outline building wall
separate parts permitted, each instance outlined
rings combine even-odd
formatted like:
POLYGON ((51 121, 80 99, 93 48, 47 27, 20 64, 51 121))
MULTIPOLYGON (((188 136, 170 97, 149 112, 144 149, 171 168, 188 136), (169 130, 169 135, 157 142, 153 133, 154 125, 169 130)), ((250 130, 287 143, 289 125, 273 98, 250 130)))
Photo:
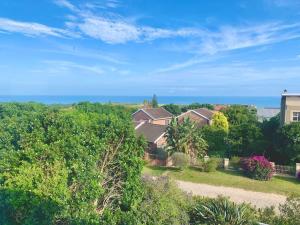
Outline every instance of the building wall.
POLYGON ((146 113, 142 111, 140 111, 136 112, 133 116, 133 120, 136 121, 147 121, 151 119, 151 117, 146 114, 146 113))
POLYGON ((202 127, 203 126, 208 125, 210 124, 209 120, 206 119, 191 111, 186 113, 185 113, 181 115, 178 117, 178 121, 179 123, 184 122, 182 121, 186 118, 189 118, 190 120, 190 121, 194 122, 200 126, 202 127))
POLYGON ((293 112, 300 112, 300 96, 284 96, 282 97, 281 108, 281 124, 288 124, 292 122, 293 120, 292 121, 293 112))
POLYGON ((164 148, 167 144, 167 138, 164 136, 162 137, 156 142, 157 148, 164 148))
POLYGON ((170 120, 168 119, 159 119, 157 120, 151 120, 150 123, 160 125, 168 125, 170 120))

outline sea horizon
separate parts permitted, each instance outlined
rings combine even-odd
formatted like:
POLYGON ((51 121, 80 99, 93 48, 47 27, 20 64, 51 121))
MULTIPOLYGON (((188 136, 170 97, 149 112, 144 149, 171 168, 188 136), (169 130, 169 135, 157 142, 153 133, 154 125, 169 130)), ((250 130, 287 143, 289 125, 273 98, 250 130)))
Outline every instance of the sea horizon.
MULTIPOLYGON (((108 103, 137 104, 141 104, 145 100, 151 100, 152 96, 119 96, 85 95, 0 95, 0 102, 36 102, 46 104, 72 104, 87 101, 91 102, 108 103)), ((157 96, 159 104, 189 104, 197 102, 197 103, 218 104, 232 104, 253 105, 259 108, 265 107, 280 108, 280 96, 157 96)))

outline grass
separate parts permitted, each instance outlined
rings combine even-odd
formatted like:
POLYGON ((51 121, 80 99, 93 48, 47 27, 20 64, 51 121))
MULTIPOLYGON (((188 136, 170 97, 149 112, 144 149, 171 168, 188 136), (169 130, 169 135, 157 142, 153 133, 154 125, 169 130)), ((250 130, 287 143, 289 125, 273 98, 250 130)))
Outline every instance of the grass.
POLYGON ((293 178, 285 177, 274 177, 269 181, 260 181, 251 179, 244 176, 241 172, 233 171, 223 171, 221 170, 214 172, 209 173, 205 172, 201 172, 196 169, 190 168, 181 171, 177 169, 173 169, 162 167, 155 167, 145 166, 143 172, 145 174, 156 176, 162 175, 166 174, 171 177, 178 180, 188 181, 196 183, 202 183, 209 184, 217 186, 224 186, 231 187, 240 188, 253 191, 271 193, 284 194, 282 195, 299 194, 300 192, 300 182, 293 178))

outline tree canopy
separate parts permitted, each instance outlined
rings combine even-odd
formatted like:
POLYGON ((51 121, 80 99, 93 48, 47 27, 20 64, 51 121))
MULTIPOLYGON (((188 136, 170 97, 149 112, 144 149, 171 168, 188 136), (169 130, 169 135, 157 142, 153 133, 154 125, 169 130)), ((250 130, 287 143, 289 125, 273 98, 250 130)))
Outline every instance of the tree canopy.
POLYGON ((53 107, 37 104, 0 104, 0 224, 98 224, 104 215, 115 210, 127 211, 135 205, 139 198, 141 189, 140 176, 144 144, 141 140, 136 138, 129 114, 124 110, 117 107, 105 105, 84 103, 65 108, 53 107))
POLYGON ((184 119, 182 123, 179 123, 177 119, 173 118, 168 128, 167 129, 167 134, 166 132, 168 148, 167 149, 170 154, 172 154, 175 152, 182 152, 188 155, 192 158, 200 158, 204 156, 208 146, 206 142, 202 137, 200 130, 197 126, 188 119, 184 119))

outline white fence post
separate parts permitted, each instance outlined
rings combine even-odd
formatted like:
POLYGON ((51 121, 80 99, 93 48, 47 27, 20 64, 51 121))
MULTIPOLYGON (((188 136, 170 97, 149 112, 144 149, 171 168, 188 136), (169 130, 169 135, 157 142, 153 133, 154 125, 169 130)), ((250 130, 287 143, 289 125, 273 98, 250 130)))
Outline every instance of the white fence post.
POLYGON ((276 175, 276 171, 275 162, 270 162, 272 166, 274 169, 274 175, 276 175))
POLYGON ((228 158, 224 158, 223 164, 224 163, 223 165, 225 170, 228 169, 229 165, 229 159, 228 158))
POLYGON ((296 170, 295 174, 296 178, 298 177, 298 173, 300 173, 300 163, 296 163, 296 170))
POLYGON ((209 160, 209 156, 204 156, 204 162, 207 162, 209 160))

